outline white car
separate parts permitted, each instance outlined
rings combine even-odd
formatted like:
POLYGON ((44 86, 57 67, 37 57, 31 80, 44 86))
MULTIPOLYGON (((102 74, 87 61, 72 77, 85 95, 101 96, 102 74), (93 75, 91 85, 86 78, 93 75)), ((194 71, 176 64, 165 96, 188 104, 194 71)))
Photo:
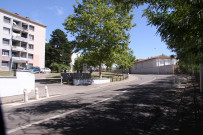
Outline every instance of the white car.
POLYGON ((51 69, 46 67, 44 68, 42 68, 41 71, 43 73, 51 73, 51 69))

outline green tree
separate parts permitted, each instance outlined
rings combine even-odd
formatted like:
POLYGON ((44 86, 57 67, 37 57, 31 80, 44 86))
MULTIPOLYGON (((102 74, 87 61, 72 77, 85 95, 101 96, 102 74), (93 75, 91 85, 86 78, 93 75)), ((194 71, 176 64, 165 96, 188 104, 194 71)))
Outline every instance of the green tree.
MULTIPOLYGON (((48 44, 46 44, 46 53, 45 51, 46 66, 51 68, 53 67, 64 67, 69 66, 69 65, 71 61, 72 49, 73 49, 70 43, 67 39, 67 35, 61 30, 59 29, 57 29, 53 31, 51 35, 51 38, 48 44), (58 66, 55 65, 59 64, 58 65, 58 66)), ((57 71, 61 72, 59 70, 57 71)), ((54 69, 56 68, 52 68, 54 69)), ((59 69, 61 68, 57 68, 59 69)))
POLYGON ((202 55, 203 51, 203 32, 202 34, 203 28, 203 0, 161 0, 163 1, 157 0, 113 0, 119 3, 119 2, 123 2, 127 5, 134 5, 138 6, 142 4, 147 3, 149 7, 144 11, 144 15, 148 18, 149 25, 153 25, 157 27, 157 33, 161 35, 162 40, 166 42, 169 48, 177 54, 177 58, 181 61, 178 63, 184 65, 181 67, 192 67, 196 65, 200 64, 200 91, 203 92, 203 74, 201 69, 203 68, 203 59, 202 55))
POLYGON ((85 55, 81 55, 81 56, 75 59, 74 70, 83 70, 83 64, 86 63, 87 64, 87 68, 93 67, 97 67, 99 63, 97 62, 98 61, 92 58, 92 54, 90 53, 86 53, 85 55))
MULTIPOLYGON (((101 65, 106 62, 111 61, 113 53, 120 53, 128 47, 129 41, 129 34, 127 33, 134 25, 130 24, 134 16, 127 11, 121 10, 122 4, 114 5, 111 1, 101 0, 83 0, 83 2, 81 5, 78 1, 76 7, 74 4, 74 14, 70 15, 65 21, 64 25, 66 30, 74 36, 75 36, 75 45, 76 51, 80 51, 84 54, 91 54, 92 59, 96 60, 100 68, 101 69, 101 65)), ((101 70, 100 71, 100 79, 102 76, 101 70)))
POLYGON ((117 63, 116 63, 119 67, 117 68, 122 69, 122 71, 123 71, 130 68, 133 64, 133 62, 137 61, 136 60, 134 54, 133 56, 133 51, 129 49, 129 50, 122 53, 123 54, 119 54, 117 55, 118 59, 117 57, 117 63))

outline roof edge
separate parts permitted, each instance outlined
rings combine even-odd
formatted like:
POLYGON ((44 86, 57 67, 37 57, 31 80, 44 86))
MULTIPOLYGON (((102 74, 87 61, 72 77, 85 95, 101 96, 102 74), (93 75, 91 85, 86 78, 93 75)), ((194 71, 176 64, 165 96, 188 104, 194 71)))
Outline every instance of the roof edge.
POLYGON ((4 9, 0 8, 0 12, 1 11, 8 14, 12 15, 16 17, 18 17, 25 20, 33 23, 39 25, 43 27, 48 27, 46 25, 39 23, 35 21, 29 19, 29 17, 24 17, 17 14, 11 12, 4 9))

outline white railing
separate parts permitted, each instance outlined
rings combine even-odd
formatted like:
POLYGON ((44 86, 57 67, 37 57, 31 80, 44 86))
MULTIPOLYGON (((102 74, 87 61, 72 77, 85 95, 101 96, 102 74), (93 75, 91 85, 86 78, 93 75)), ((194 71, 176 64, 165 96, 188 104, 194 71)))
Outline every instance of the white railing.
POLYGON ((23 28, 21 26, 17 25, 13 25, 13 28, 16 28, 21 30, 23 28))
POLYGON ((12 57, 13 61, 16 62, 24 62, 24 64, 27 60, 28 62, 28 58, 18 57, 14 57, 16 56, 12 57))
POLYGON ((17 46, 13 46, 12 49, 15 50, 22 51, 26 51, 27 49, 28 48, 17 46))

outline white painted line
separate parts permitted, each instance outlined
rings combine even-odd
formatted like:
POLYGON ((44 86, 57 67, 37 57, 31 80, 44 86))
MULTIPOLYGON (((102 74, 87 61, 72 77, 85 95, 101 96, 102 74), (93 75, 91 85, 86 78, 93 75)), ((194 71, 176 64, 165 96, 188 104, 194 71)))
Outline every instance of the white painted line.
POLYGON ((148 83, 157 79, 155 76, 153 79, 142 83, 137 86, 142 85, 148 83))
MULTIPOLYGON (((76 109, 69 111, 65 113, 60 114, 52 117, 48 118, 38 121, 22 126, 12 129, 8 131, 7 130, 7 134, 9 134, 20 130, 25 129, 32 126, 33 125, 39 124, 53 119, 59 118, 72 113, 77 112, 84 109, 100 103, 107 101, 114 98, 114 95, 113 97, 104 99, 102 100, 87 106, 83 107, 79 109, 76 109)), ((156 76, 155 78, 149 81, 144 82, 138 85, 142 85, 152 81, 156 79, 156 76)))
POLYGON ((90 107, 90 106, 98 104, 104 102, 113 98, 112 96, 111 98, 107 98, 98 102, 92 104, 81 108, 80 109, 76 109, 69 111, 65 113, 60 114, 52 117, 48 118, 38 121, 28 124, 27 125, 18 127, 14 129, 12 129, 8 131, 7 130, 7 134, 8 134, 21 130, 32 126, 33 125, 39 124, 50 120, 65 116, 66 115, 76 112, 77 112, 86 108, 90 107))

